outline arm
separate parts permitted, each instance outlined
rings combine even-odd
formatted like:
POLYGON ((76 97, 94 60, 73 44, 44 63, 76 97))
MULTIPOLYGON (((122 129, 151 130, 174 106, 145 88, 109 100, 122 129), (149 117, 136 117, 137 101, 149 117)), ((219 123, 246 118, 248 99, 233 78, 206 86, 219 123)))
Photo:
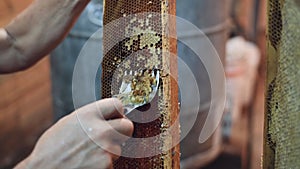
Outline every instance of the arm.
POLYGON ((74 22, 90 0, 35 0, 31 5, 9 24, 4 28, 0 28, 0 73, 8 73, 26 69, 27 68, 35 63, 54 49, 65 36, 72 26, 74 22))

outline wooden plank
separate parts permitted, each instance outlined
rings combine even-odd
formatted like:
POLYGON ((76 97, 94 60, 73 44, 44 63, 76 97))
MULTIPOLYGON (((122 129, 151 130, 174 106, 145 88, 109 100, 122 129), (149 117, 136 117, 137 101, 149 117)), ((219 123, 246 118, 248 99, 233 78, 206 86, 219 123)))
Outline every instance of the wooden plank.
POLYGON ((130 1, 124 0, 118 1, 105 1, 104 12, 104 35, 103 39, 105 55, 103 59, 102 93, 104 98, 111 97, 112 93, 118 91, 118 83, 112 83, 113 75, 117 74, 117 81, 121 79, 124 75, 117 70, 119 65, 128 63, 128 70, 138 71, 138 69, 150 69, 154 67, 161 69, 161 86, 159 87, 158 94, 151 103, 150 110, 142 110, 140 118, 142 120, 147 119, 150 115, 146 113, 158 113, 158 118, 149 122, 134 122, 135 130, 133 136, 135 138, 140 138, 141 142, 131 142, 131 139, 122 147, 124 152, 129 152, 137 156, 121 157, 114 163, 114 168, 161 168, 165 169, 170 168, 179 169, 179 144, 172 149, 172 145, 179 137, 179 124, 174 122, 178 115, 178 92, 176 80, 177 72, 177 58, 173 56, 178 52, 176 50, 177 41, 165 35, 166 31, 174 33, 175 29, 175 22, 168 17, 168 13, 175 15, 176 4, 175 0, 130 1), (152 138, 157 135, 157 142, 147 142, 146 138, 152 138), (163 134, 172 124, 175 129, 170 133, 163 134), (111 23, 123 17, 127 18, 123 21, 118 20, 115 25, 110 27, 111 23), (131 30, 138 33, 140 35, 130 35, 131 30), (140 45, 143 38, 147 39, 143 44, 147 46, 140 45), (135 54, 141 50, 141 55, 135 54), (152 38, 147 38, 150 33, 152 38), (132 36, 137 36, 137 40, 132 36), (122 38, 120 42, 117 38, 122 38), (169 55, 171 51, 174 55, 169 55), (147 12, 153 12, 151 15, 147 12), (119 59, 121 63, 116 62, 119 59), (159 51, 157 53, 152 51, 159 51))

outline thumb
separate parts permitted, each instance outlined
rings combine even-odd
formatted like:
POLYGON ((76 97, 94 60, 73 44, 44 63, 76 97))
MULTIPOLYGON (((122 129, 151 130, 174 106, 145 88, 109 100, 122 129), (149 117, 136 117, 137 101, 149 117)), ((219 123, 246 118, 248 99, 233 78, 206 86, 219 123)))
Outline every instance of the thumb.
POLYGON ((84 114, 95 115, 96 118, 105 119, 112 119, 125 117, 123 115, 124 110, 121 101, 115 98, 109 98, 107 99, 103 99, 92 103, 82 107, 79 109, 75 111, 80 114, 84 114))
POLYGON ((119 99, 113 98, 107 98, 109 99, 104 99, 96 102, 97 108, 98 109, 99 109, 103 119, 111 119, 120 118, 124 117, 123 112, 124 114, 124 109, 122 103, 119 99))

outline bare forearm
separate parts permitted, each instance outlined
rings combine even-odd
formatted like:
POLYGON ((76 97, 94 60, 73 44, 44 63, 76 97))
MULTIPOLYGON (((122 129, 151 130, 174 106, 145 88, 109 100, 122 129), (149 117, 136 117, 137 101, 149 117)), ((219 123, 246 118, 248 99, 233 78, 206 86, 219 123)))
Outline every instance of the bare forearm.
POLYGON ((5 27, 5 31, 6 35, 2 35, 2 39, 0 34, 0 73, 12 72, 25 69, 35 63, 49 52, 56 47, 70 29, 72 25, 82 11, 90 0, 36 0, 32 5, 23 12, 14 20, 10 24, 5 27))

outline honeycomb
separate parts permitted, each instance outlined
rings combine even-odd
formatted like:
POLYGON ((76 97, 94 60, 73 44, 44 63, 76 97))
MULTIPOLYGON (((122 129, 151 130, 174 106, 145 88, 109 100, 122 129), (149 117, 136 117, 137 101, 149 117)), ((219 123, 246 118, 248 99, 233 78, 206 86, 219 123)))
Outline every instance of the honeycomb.
POLYGON ((265 132, 264 154, 263 163, 263 168, 273 168, 277 169, 286 168, 299 168, 300 164, 299 158, 300 156, 300 127, 299 123, 300 117, 300 83, 299 79, 300 75, 300 50, 299 46, 300 40, 300 3, 296 0, 269 0, 268 7, 269 20, 268 21, 268 57, 267 74, 266 99, 265 132))
POLYGON ((281 7, 282 5, 280 1, 278 0, 270 0, 269 10, 269 14, 268 19, 269 17, 268 23, 269 39, 272 45, 275 49, 277 49, 281 39, 282 23, 281 7))
MULTIPOLYGON (((157 96, 152 100, 150 108, 144 107, 138 109, 143 112, 141 119, 146 118, 147 114, 156 112, 160 115, 154 120, 146 123, 138 122, 134 122, 135 130, 133 134, 133 138, 146 138, 159 135, 163 142, 163 144, 156 147, 143 141, 134 143, 129 140, 122 147, 122 154, 129 152, 139 154, 147 154, 158 149, 164 149, 172 144, 174 137, 161 135, 169 126, 171 126, 177 117, 178 113, 177 85, 175 83, 176 79, 169 74, 177 65, 170 62, 170 55, 165 53, 171 52, 174 53, 176 48, 176 42, 169 39, 166 35, 167 23, 169 25, 168 14, 175 14, 175 0, 110 0, 104 2, 104 30, 103 41, 104 57, 102 63, 102 98, 108 98, 118 93, 125 73, 129 71, 137 72, 142 69, 149 69, 156 68, 161 70, 161 78, 157 96)), ((114 164, 114 168, 130 169, 141 168, 159 168, 163 169, 172 168, 179 168, 179 145, 169 150, 153 156, 136 158, 130 157, 120 157, 114 164)), ((178 136, 179 134, 179 124, 178 127, 178 136)))

